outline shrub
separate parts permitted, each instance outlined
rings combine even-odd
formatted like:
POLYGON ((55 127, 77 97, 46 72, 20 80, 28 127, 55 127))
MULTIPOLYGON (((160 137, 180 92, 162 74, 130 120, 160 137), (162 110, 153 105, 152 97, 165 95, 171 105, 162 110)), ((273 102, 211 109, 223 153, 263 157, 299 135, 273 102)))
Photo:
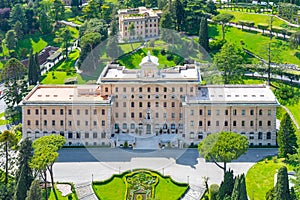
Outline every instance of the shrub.
POLYGON ((212 40, 209 44, 211 50, 214 51, 220 50, 222 47, 226 42, 225 40, 212 40))
POLYGON ((169 61, 173 59, 173 55, 171 54, 167 54, 166 59, 167 57, 168 62, 169 61))
POLYGON ((211 185, 209 191, 210 189, 209 195, 210 193, 210 200, 217 200, 217 198, 219 190, 219 185, 215 184, 213 184, 211 185))
POLYGON ((162 49, 161 51, 161 55, 165 55, 167 53, 165 49, 162 49))
POLYGON ((128 142, 126 140, 124 143, 124 148, 128 148, 128 142))

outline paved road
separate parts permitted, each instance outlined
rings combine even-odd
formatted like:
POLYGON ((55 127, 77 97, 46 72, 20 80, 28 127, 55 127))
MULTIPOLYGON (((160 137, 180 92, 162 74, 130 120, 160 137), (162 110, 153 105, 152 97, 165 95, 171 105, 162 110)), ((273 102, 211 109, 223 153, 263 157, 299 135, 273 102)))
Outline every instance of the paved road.
MULTIPOLYGON (((73 182, 77 184, 89 182, 93 180, 104 180, 108 178, 113 174, 137 168, 147 168, 156 170, 166 175, 170 175, 175 180, 181 182, 186 182, 203 188, 203 181, 202 177, 206 176, 209 177, 209 184, 215 183, 219 183, 223 176, 223 171, 213 163, 209 162, 205 162, 204 158, 200 158, 196 149, 167 149, 155 151, 135 150, 125 150, 117 148, 113 149, 109 148, 93 148, 83 149, 61 149, 58 161, 54 165, 55 181, 64 181, 73 182)), ((251 149, 238 160, 228 164, 228 168, 234 169, 235 174, 246 173, 251 166, 268 155, 273 155, 277 153, 277 149, 251 149)))

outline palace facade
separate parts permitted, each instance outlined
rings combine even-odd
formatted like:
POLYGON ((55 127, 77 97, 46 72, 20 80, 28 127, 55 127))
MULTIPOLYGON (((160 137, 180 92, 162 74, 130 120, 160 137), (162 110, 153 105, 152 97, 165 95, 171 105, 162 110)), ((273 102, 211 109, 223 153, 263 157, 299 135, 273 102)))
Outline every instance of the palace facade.
POLYGON ((158 37, 159 35, 159 20, 162 13, 161 10, 157 10, 149 8, 143 7, 138 7, 140 8, 122 9, 118 11, 119 21, 119 29, 122 40, 135 40, 139 39, 139 37, 143 38, 147 38, 158 37), (134 34, 130 36, 130 32, 129 27, 132 22, 134 25, 134 34))
POLYGON ((22 103, 23 107, 23 136, 33 139, 52 133, 65 136, 69 145, 98 145, 121 146, 127 145, 139 148, 143 148, 147 141, 152 141, 157 148, 166 145, 181 147, 196 144, 208 135, 222 131, 233 131, 247 136, 249 140, 249 145, 276 145, 276 108, 279 104, 271 90, 265 85, 201 85, 200 67, 192 63, 165 69, 160 69, 157 57, 147 55, 140 64, 141 69, 131 70, 115 64, 108 64, 102 72, 96 85, 38 85, 25 97, 22 103))

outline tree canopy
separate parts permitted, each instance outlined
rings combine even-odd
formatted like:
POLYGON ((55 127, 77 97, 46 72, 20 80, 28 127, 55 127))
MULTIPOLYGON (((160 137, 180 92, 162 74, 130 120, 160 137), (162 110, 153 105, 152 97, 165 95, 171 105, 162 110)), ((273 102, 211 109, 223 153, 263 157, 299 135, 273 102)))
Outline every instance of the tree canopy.
POLYGON ((216 165, 222 169, 223 169, 224 173, 226 172, 226 163, 230 162, 238 158, 245 153, 248 149, 248 140, 246 136, 243 136, 237 133, 229 132, 219 132, 221 133, 216 133, 208 135, 204 140, 200 142, 198 146, 199 154, 209 161, 213 161, 216 165), (216 162, 223 162, 223 166, 222 166, 216 162))
POLYGON ((213 20, 213 21, 217 23, 220 23, 222 27, 222 38, 224 41, 225 37, 225 25, 229 22, 234 19, 234 15, 226 13, 223 13, 219 14, 211 19, 213 20))

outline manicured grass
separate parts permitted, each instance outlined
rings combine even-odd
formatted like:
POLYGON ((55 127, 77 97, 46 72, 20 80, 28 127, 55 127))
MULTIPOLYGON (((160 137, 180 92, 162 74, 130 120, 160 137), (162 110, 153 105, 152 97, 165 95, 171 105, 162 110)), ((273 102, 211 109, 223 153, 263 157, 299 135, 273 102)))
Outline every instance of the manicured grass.
POLYGON ((68 18, 67 21, 72 22, 76 24, 81 25, 83 24, 83 22, 75 18, 68 18))
MULTIPOLYGON (((100 183, 99 182, 93 183, 93 188, 95 193, 100 199, 111 200, 120 199, 124 199, 124 198, 126 191, 126 186, 124 180, 124 176, 129 173, 132 173, 130 172, 126 172, 123 174, 115 176, 111 179, 104 181, 100 183)), ((159 180, 155 188, 154 193, 155 199, 171 200, 178 199, 182 196, 187 189, 188 188, 187 184, 176 184, 172 181, 170 177, 163 177, 159 174, 154 172, 150 172, 158 176, 159 180)))
POLYGON ((159 66, 157 67, 161 68, 175 66, 177 65, 177 63, 183 62, 183 58, 176 54, 174 54, 170 52, 166 52, 166 54, 164 55, 162 55, 160 50, 148 48, 142 48, 144 49, 139 49, 139 50, 131 55, 129 55, 121 56, 118 61, 120 64, 125 66, 130 69, 140 68, 139 65, 144 57, 147 56, 148 51, 150 51, 150 54, 155 56, 158 58, 159 66), (168 60, 166 55, 170 55, 174 57, 173 58, 168 60))
POLYGON ((125 54, 132 51, 132 50, 138 48, 140 46, 141 46, 142 43, 140 42, 134 42, 136 43, 132 43, 132 47, 131 48, 131 44, 130 43, 122 44, 121 43, 120 47, 122 50, 124 54, 125 54), (132 48, 133 47, 133 49, 132 48))
MULTIPOLYGON (((237 22, 240 20, 251 21, 255 23, 255 26, 257 26, 257 24, 261 23, 265 24, 269 24, 270 18, 271 17, 265 14, 259 14, 242 12, 238 11, 224 10, 219 10, 220 13, 226 13, 234 15, 235 19, 231 21, 233 22, 237 22)), ((285 22, 275 17, 273 17, 273 26, 276 26, 281 27, 283 24, 283 26, 287 26, 289 25, 285 22)))
POLYGON ((290 110, 298 124, 300 125, 300 112, 299 110, 300 106, 300 102, 299 100, 296 104, 290 105, 285 106, 290 110))
POLYGON ((93 185, 94 192, 103 199, 107 200, 124 199, 126 188, 124 181, 123 182, 122 178, 116 177, 114 177, 111 181, 105 184, 101 185, 93 185))
POLYGON ((69 57, 67 62, 66 60, 61 63, 57 68, 54 69, 59 70, 65 71, 74 69, 74 65, 76 61, 79 57, 80 53, 79 50, 75 49, 74 51, 70 53, 68 57, 69 57))
POLYGON ((265 80, 256 78, 248 77, 243 77, 243 84, 264 84, 265 82, 265 80))
MULTIPOLYGON (((227 27, 225 36, 226 40, 240 45, 243 41, 244 44, 243 47, 248 50, 265 59, 267 59, 267 48, 270 37, 264 36, 260 33, 253 32, 243 31, 239 29, 231 27, 227 27)), ((272 40, 275 47, 273 51, 278 51, 279 56, 282 63, 289 63, 296 64, 300 65, 300 60, 296 55, 300 54, 300 50, 291 50, 289 46, 288 42, 274 38, 272 40)), ((221 39, 222 35, 221 26, 217 25, 209 25, 209 37, 214 38, 221 39)))
MULTIPOLYGON (((287 164, 283 163, 283 159, 277 159, 272 160, 272 158, 268 158, 255 164, 255 165, 251 167, 247 173, 246 178, 246 182, 247 192, 250 199, 261 200, 265 200, 265 195, 269 189, 270 190, 274 185, 274 176, 279 168, 287 164)), ((287 166, 288 170, 292 170, 292 166, 287 166)))
POLYGON ((187 189, 187 186, 180 186, 176 185, 172 182, 170 178, 165 178, 160 177, 159 180, 159 182, 155 189, 155 198, 158 199, 170 200, 179 199, 179 197, 181 197, 187 189))

